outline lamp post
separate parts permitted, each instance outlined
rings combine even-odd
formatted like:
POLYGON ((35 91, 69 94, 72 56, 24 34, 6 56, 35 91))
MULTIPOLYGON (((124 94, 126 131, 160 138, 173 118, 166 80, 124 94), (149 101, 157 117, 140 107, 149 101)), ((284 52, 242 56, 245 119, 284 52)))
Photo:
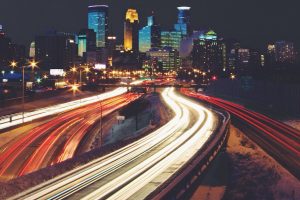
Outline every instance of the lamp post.
POLYGON ((102 97, 100 100, 100 131, 101 145, 102 148, 103 144, 103 120, 102 122, 103 118, 103 114, 102 101, 102 97))
MULTIPOLYGON (((25 65, 23 65, 22 68, 22 121, 24 124, 24 118, 25 108, 25 104, 24 106, 25 102, 25 65)), ((34 60, 33 60, 29 62, 29 64, 33 71, 37 66, 37 62, 34 60)), ((14 61, 12 61, 10 65, 13 68, 17 67, 18 63, 14 61)))

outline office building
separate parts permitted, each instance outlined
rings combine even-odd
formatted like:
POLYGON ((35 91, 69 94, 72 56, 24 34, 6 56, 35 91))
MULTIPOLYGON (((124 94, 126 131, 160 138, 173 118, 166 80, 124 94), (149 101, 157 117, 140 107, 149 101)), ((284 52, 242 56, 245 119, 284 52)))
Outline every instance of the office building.
POLYGON ((160 26, 157 24, 154 16, 150 16, 149 18, 148 16, 148 22, 147 26, 143 27, 139 32, 139 51, 144 53, 148 51, 152 48, 159 48, 160 46, 161 41, 160 30, 160 26))
POLYGON ((139 19, 137 11, 134 9, 128 9, 126 13, 124 25, 124 50, 127 51, 131 51, 135 53, 138 53, 139 51, 139 19))
POLYGON ((35 58, 35 42, 33 42, 35 41, 31 42, 29 52, 29 57, 31 58, 35 58))
POLYGON ((6 35, 2 27, 2 25, 0 25, 0 67, 4 66, 2 65, 7 65, 12 58, 10 52, 11 39, 8 37, 6 35))
POLYGON ((182 36, 181 32, 177 31, 162 31, 161 34, 161 47, 171 47, 173 49, 177 49, 175 50, 179 51, 181 42, 182 40, 182 36))
POLYGON ((169 47, 164 47, 166 48, 153 48, 149 50, 146 54, 150 61, 150 63, 156 62, 159 67, 157 68, 161 68, 164 72, 165 71, 175 70, 179 68, 180 64, 179 52, 169 47))
POLYGON ((182 6, 177 8, 178 10, 178 18, 177 22, 174 26, 175 30, 181 32, 183 36, 190 36, 192 33, 191 19, 191 15, 190 11, 191 9, 190 7, 182 6))
POLYGON ((224 53, 223 48, 225 47, 223 41, 218 40, 217 34, 212 30, 210 30, 200 34, 198 38, 193 41, 192 59, 194 68, 196 68, 207 71, 212 72, 219 72, 223 70, 224 68, 224 64, 226 57, 224 59, 224 53))
POLYGON ((107 39, 109 31, 108 28, 108 13, 109 7, 106 5, 92 5, 88 7, 88 29, 93 29, 96 34, 96 46, 97 48, 101 48, 106 47, 107 39))
POLYGON ((116 36, 108 36, 108 43, 107 47, 108 53, 108 59, 107 63, 109 67, 112 67, 113 66, 114 52, 116 49, 116 40, 117 40, 116 36))
POLYGON ((83 57, 86 52, 95 51, 96 49, 96 33, 91 29, 83 29, 79 32, 78 37, 78 56, 83 57))
POLYGON ((47 70, 50 69, 64 69, 68 68, 74 64, 76 57, 78 53, 77 49, 77 45, 75 42, 75 35, 71 34, 53 31, 51 31, 44 34, 39 35, 35 37, 35 57, 40 63, 39 65, 41 69, 47 70))
POLYGON ((275 44, 275 53, 276 61, 280 63, 294 63, 296 59, 296 55, 294 47, 294 44, 292 42, 282 41, 277 41, 275 44))

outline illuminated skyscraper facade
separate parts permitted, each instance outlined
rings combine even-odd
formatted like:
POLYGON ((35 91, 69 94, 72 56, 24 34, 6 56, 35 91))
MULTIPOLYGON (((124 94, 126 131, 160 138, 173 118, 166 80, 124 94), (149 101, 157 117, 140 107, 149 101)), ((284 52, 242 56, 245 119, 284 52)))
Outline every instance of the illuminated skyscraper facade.
POLYGON ((160 47, 161 40, 160 33, 160 27, 157 23, 156 25, 155 17, 154 16, 150 16, 149 18, 148 16, 148 22, 147 26, 143 27, 139 32, 139 51, 144 53, 148 51, 152 48, 156 48, 160 47))
POLYGON ((124 47, 125 51, 132 51, 136 53, 138 53, 139 49, 139 19, 137 11, 134 9, 128 9, 126 13, 124 25, 124 47))
POLYGON ((150 63, 157 62, 157 63, 163 71, 177 70, 180 65, 179 52, 169 47, 164 47, 166 48, 153 48, 146 52, 148 58, 150 58, 150 63))
POLYGON ((213 72, 218 72, 223 70, 224 66, 224 60, 227 57, 224 58, 223 52, 224 44, 220 41, 218 40, 217 35, 214 31, 210 30, 200 35, 199 38, 194 40, 194 42, 192 54, 193 62, 193 66, 200 69, 213 72))
POLYGON ((176 31, 177 31, 181 32, 183 36, 190 36, 192 34, 191 19, 190 7, 182 6, 177 8, 178 10, 178 20, 174 27, 176 31))
POLYGON ((294 44, 292 42, 282 41, 277 41, 275 44, 275 53, 276 61, 280 63, 294 63, 296 59, 296 55, 294 47, 294 44))
POLYGON ((171 47, 177 50, 178 52, 180 48, 180 44, 182 40, 182 36, 181 32, 177 31, 162 31, 161 34, 161 47, 171 47))
POLYGON ((101 48, 106 47, 107 40, 108 34, 108 11, 109 7, 106 5, 92 5, 88 7, 88 28, 94 30, 94 31, 96 34, 96 46, 97 48, 101 48))
POLYGON ((78 39, 78 56, 83 57, 85 52, 95 51, 96 49, 96 33, 91 29, 83 29, 79 32, 78 39))

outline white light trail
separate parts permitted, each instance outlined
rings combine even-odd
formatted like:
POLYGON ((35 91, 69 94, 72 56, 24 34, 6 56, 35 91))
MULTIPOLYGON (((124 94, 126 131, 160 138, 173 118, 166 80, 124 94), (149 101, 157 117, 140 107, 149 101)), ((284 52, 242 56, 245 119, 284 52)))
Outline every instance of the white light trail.
POLYGON ((25 199, 39 199, 43 198, 52 199, 59 199, 68 197, 85 188, 96 182, 101 182, 101 186, 93 191, 83 195, 85 199, 98 199, 102 198, 117 199, 127 199, 144 188, 149 183, 158 177, 169 168, 176 169, 174 173, 190 160, 207 141, 213 131, 215 119, 211 111, 176 94, 174 90, 169 88, 162 93, 163 98, 167 105, 174 111, 175 115, 173 119, 165 125, 152 133, 137 141, 88 164, 71 171, 21 194, 12 199, 20 198, 25 199), (115 173, 120 174, 112 179, 106 177, 115 173))
MULTIPOLYGON (((83 106, 107 99, 117 96, 121 95, 127 92, 127 88, 123 87, 122 88, 118 88, 112 91, 108 92, 98 95, 73 101, 52 106, 35 110, 36 111, 26 112, 24 114, 24 123, 33 121, 34 120, 44 117, 49 116, 70 110, 83 106)), ((6 128, 18 125, 23 123, 23 113, 18 113, 9 116, 5 116, 1 118, 0 119, 0 130, 6 128)), ((131 85, 139 84, 143 81, 138 81, 132 82, 131 85)))

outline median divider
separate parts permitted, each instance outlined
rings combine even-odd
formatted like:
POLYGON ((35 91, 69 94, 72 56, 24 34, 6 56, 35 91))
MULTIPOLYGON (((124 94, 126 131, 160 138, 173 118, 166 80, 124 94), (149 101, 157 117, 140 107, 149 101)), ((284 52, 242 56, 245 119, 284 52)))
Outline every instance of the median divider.
POLYGON ((185 199, 186 195, 193 189, 198 179, 202 177, 211 163, 226 144, 227 142, 230 124, 231 119, 229 113, 215 109, 214 109, 217 114, 218 112, 220 124, 219 123, 218 127, 211 137, 195 156, 178 171, 167 181, 160 186, 146 198, 147 200, 154 199, 185 199))

